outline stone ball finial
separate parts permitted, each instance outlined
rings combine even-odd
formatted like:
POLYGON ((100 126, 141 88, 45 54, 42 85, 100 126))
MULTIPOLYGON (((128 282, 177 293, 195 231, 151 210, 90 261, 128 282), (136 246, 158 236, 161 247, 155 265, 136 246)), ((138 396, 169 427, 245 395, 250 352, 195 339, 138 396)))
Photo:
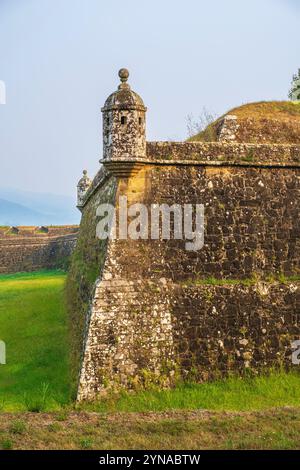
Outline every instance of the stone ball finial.
POLYGON ((128 79, 129 75, 129 71, 125 68, 121 68, 118 73, 118 74, 120 78, 120 80, 122 83, 126 83, 128 79))
POLYGON ((86 176, 87 174, 87 170, 83 170, 83 175, 86 176))

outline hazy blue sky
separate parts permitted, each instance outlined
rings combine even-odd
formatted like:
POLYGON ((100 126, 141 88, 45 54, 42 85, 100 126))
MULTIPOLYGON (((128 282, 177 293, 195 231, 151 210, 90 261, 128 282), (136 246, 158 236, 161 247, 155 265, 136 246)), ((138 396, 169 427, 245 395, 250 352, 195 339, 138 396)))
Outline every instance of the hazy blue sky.
POLYGON ((152 0, 147 2, 139 0, 0 0, 0 79, 5 81, 7 90, 7 105, 0 105, 0 148, 1 162, 0 187, 7 186, 28 190, 73 194, 83 167, 92 175, 97 171, 102 151, 101 120, 100 109, 105 99, 118 85, 117 71, 121 67, 128 67, 131 73, 130 84, 143 98, 148 108, 148 121, 147 132, 149 140, 186 139, 186 118, 189 113, 199 114, 203 106, 216 113, 220 114, 237 105, 251 101, 278 99, 286 99, 292 75, 300 66, 300 0, 152 0))

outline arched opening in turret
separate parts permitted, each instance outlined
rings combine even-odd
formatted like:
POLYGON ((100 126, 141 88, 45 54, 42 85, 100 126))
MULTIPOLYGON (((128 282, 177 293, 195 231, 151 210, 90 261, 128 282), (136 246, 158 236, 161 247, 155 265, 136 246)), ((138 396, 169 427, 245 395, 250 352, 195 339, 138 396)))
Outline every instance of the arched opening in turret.
POLYGON ((121 119, 121 124, 124 125, 126 124, 127 120, 126 116, 122 116, 121 119))

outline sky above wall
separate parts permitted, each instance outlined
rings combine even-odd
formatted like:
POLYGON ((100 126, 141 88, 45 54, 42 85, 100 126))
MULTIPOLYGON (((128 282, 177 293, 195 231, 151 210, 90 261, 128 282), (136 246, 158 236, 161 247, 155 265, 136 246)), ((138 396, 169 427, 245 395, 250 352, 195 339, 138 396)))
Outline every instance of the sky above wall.
POLYGON ((238 105, 255 100, 286 100, 292 76, 300 66, 300 0, 293 0, 153 0, 149 2, 138 0, 0 0, 0 79, 6 83, 6 105, 0 105, 0 156, 1 160, 0 187, 13 187, 24 190, 48 192, 69 195, 75 194, 75 187, 83 169, 87 168, 91 176, 97 171, 102 153, 101 114, 100 109, 106 98, 118 85, 118 68, 127 67, 130 71, 130 84, 142 97, 148 109, 147 140, 184 140, 187 136, 187 115, 192 114, 196 119, 203 107, 219 115, 238 105))

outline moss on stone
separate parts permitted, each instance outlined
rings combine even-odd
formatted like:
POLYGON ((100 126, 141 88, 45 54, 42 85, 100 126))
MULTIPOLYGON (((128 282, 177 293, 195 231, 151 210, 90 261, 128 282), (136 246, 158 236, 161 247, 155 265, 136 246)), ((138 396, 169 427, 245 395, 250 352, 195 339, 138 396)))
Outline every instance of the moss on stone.
POLYGON ((76 392, 78 377, 85 333, 86 331, 86 322, 95 282, 100 275, 105 259, 106 248, 107 244, 107 240, 99 240, 96 236, 96 227, 97 223, 96 210, 98 204, 103 203, 113 203, 115 196, 115 180, 111 178, 89 201, 83 213, 80 228, 80 233, 77 244, 71 259, 71 263, 66 285, 66 298, 68 313, 70 338, 71 373, 74 396, 76 392))
POLYGON ((191 279, 183 281, 181 285, 185 286, 201 285, 220 286, 233 285, 252 286, 256 285, 259 281, 267 283, 280 283, 285 284, 300 281, 300 275, 287 276, 281 273, 277 275, 273 274, 266 275, 263 277, 255 274, 250 278, 243 279, 221 278, 212 277, 191 279))

